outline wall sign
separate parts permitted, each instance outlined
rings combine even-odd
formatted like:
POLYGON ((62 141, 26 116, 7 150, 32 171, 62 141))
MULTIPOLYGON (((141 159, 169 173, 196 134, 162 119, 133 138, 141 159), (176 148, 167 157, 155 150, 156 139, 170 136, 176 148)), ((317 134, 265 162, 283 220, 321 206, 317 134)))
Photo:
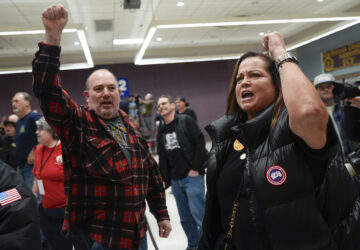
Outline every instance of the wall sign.
POLYGON ((329 72, 358 65, 360 65, 360 41, 355 43, 349 44, 345 46, 322 53, 323 64, 324 72, 329 72))
POLYGON ((121 91, 121 97, 128 97, 130 94, 129 87, 129 83, 128 78, 117 78, 118 82, 118 86, 121 91))

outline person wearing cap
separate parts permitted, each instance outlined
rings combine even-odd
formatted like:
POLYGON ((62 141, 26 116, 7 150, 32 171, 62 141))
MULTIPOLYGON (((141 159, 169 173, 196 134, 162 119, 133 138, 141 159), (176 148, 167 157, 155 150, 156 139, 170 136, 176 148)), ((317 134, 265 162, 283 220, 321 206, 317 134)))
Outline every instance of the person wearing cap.
POLYGON ((347 155, 351 151, 349 143, 347 139, 344 134, 342 123, 343 115, 343 111, 340 103, 335 103, 333 91, 334 87, 335 79, 333 75, 329 73, 318 74, 314 79, 314 85, 320 97, 325 105, 330 117, 336 125, 335 128, 339 138, 341 139, 340 141, 343 152, 347 155))
POLYGON ((4 135, 0 137, 0 159, 12 167, 17 171, 18 167, 15 155, 15 144, 14 140, 15 128, 15 123, 11 121, 5 119, 4 124, 4 130, 5 134, 4 135))
POLYGON ((194 119, 196 121, 197 121, 197 117, 195 111, 189 108, 189 104, 186 100, 185 97, 179 97, 175 99, 176 110, 176 114, 184 114, 188 115, 194 119))
POLYGON ((15 137, 15 153, 21 175, 22 175, 31 190, 33 183, 33 177, 32 172, 34 160, 35 150, 35 146, 38 144, 37 139, 35 132, 36 130, 36 126, 35 122, 40 119, 41 115, 31 110, 31 103, 32 97, 26 92, 16 92, 12 99, 12 104, 13 112, 20 118, 16 124, 15 137))
POLYGON ((4 120, 4 125, 5 135, 6 135, 10 137, 14 137, 15 133, 16 123, 12 121, 8 120, 6 120, 5 122, 4 120))
POLYGON ((64 177, 61 143, 57 135, 53 131, 43 117, 36 121, 37 127, 36 133, 39 144, 36 148, 36 153, 34 167, 33 169, 34 181, 32 190, 35 196, 41 195, 41 202, 39 205, 40 225, 48 243, 51 245, 51 249, 57 250, 72 250, 72 244, 71 240, 65 238, 61 231, 64 218, 65 208, 64 177))
POLYGON ((15 144, 14 140, 15 130, 15 123, 11 121, 5 119, 4 124, 4 129, 5 133, 0 139, 0 159, 4 161, 4 162, 8 164, 16 170, 18 169, 18 166, 15 155, 15 144))

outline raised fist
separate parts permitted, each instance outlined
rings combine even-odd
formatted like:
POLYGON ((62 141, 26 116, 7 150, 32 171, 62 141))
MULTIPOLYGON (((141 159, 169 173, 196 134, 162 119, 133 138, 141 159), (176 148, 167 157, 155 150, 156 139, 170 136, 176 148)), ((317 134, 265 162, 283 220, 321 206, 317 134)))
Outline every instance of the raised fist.
POLYGON ((61 37, 62 31, 66 25, 68 20, 68 13, 66 9, 60 4, 56 4, 58 5, 52 5, 48 7, 43 11, 42 16, 42 20, 46 31, 45 42, 53 44, 59 45, 61 37))
POLYGON ((281 55, 285 53, 286 53, 286 46, 283 38, 281 34, 277 32, 271 32, 264 35, 262 45, 264 48, 269 54, 271 58, 275 60, 281 55))

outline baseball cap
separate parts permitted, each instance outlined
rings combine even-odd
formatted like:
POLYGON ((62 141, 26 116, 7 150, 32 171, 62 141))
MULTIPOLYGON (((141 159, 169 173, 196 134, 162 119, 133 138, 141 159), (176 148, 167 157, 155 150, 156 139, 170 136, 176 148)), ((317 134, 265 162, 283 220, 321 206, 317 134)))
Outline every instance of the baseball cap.
POLYGON ((7 120, 4 121, 4 126, 11 125, 13 125, 15 128, 16 125, 13 121, 7 120))
POLYGON ((314 86, 316 87, 322 84, 327 83, 334 83, 336 82, 334 76, 332 74, 326 73, 322 73, 324 74, 317 75, 314 79, 314 86))

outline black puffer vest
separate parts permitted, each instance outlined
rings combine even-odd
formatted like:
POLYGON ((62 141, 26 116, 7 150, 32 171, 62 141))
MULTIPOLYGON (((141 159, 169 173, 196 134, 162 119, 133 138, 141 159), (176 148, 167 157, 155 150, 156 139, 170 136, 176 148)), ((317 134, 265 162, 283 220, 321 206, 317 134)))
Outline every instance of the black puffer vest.
MULTIPOLYGON (((339 148, 337 140, 329 145, 329 153, 327 161, 327 168, 321 185, 316 188, 314 184, 311 170, 294 140, 294 136, 288 128, 288 115, 287 110, 283 109, 274 128, 270 130, 270 125, 273 113, 273 105, 251 121, 244 123, 239 123, 239 115, 227 115, 209 125, 206 129, 212 138, 213 144, 212 152, 216 158, 216 167, 208 167, 208 189, 205 216, 203 226, 203 235, 199 245, 199 249, 212 249, 218 236, 218 220, 219 208, 215 201, 215 188, 217 176, 223 164, 223 158, 233 135, 247 147, 247 158, 245 174, 246 188, 250 194, 250 213, 253 217, 252 221, 261 225, 265 228, 266 234, 262 236, 270 243, 270 249, 294 250, 327 249, 340 249, 357 249, 360 245, 349 244, 350 240, 354 241, 354 231, 359 232, 359 213, 360 203, 357 199, 357 192, 351 178, 344 167, 342 159, 337 153, 339 148), (286 175, 283 183, 277 186, 276 177, 271 175, 274 166, 283 170, 282 175, 286 175), (271 176, 276 182, 271 185, 271 176), (349 230, 344 232, 344 227, 349 230)), ((330 122, 328 128, 328 135, 334 131, 330 122)))

